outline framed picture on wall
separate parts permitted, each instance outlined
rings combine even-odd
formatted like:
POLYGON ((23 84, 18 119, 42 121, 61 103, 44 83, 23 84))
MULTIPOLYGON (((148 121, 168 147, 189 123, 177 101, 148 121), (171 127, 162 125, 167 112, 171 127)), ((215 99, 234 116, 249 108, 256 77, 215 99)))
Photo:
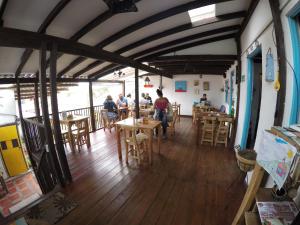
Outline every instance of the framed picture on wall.
POLYGON ((209 89, 209 82, 208 81, 204 81, 203 84, 203 89, 204 91, 208 91, 209 89))
POLYGON ((187 81, 175 81, 175 92, 187 92, 187 81))
POLYGON ((196 95, 200 95, 200 89, 199 88, 195 88, 194 91, 195 96, 196 95))
POLYGON ((199 80, 194 80, 194 86, 197 87, 199 86, 199 80))

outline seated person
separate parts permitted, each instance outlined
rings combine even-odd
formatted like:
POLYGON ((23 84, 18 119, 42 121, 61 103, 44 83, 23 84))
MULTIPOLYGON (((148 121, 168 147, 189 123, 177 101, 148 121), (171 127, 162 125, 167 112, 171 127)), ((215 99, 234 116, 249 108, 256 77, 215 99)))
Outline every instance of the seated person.
POLYGON ((145 96, 146 101, 147 100, 149 105, 153 105, 152 100, 152 99, 149 94, 150 93, 146 93, 145 96))
POLYGON ((207 100, 207 95, 204 93, 202 97, 201 99, 200 97, 200 103, 204 102, 204 104, 207 100))
POLYGON ((140 98, 139 104, 142 106, 147 106, 148 102, 148 100, 144 97, 146 96, 145 93, 142 93, 141 96, 141 100, 140 98))
MULTIPOLYGON (((119 94, 119 97, 116 103, 118 107, 119 108, 124 107, 128 107, 128 102, 126 98, 121 94, 119 94)), ((122 109, 120 112, 126 116, 127 114, 127 109, 122 109)))
POLYGON ((117 106, 113 100, 112 99, 111 95, 110 96, 109 94, 104 102, 104 109, 107 109, 108 111, 108 119, 110 120, 114 120, 118 118, 117 110, 117 106))
POLYGON ((226 107, 223 105, 222 104, 219 111, 222 113, 226 113, 226 107))

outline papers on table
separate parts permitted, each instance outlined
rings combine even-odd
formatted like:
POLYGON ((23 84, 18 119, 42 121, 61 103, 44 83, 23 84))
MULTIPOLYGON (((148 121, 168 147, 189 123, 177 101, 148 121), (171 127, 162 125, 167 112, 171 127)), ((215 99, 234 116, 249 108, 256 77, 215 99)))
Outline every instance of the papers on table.
POLYGON ((294 202, 282 201, 284 202, 257 202, 257 205, 260 217, 262 224, 279 225, 290 225, 293 221, 295 218, 298 212, 298 210, 294 202))

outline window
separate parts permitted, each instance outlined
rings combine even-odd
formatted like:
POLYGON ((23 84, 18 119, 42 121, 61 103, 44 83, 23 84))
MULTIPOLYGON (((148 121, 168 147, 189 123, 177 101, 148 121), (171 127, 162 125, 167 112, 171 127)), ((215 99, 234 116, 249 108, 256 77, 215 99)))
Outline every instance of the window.
POLYGON ((192 23, 194 23, 201 20, 213 17, 215 16, 215 4, 211 4, 213 5, 210 5, 198 8, 191 10, 188 11, 190 18, 192 23))
POLYGON ((17 139, 12 139, 12 144, 13 148, 15 148, 19 147, 19 144, 17 139))
POLYGON ((6 141, 2 141, 0 142, 1 150, 7 150, 7 148, 6 141))

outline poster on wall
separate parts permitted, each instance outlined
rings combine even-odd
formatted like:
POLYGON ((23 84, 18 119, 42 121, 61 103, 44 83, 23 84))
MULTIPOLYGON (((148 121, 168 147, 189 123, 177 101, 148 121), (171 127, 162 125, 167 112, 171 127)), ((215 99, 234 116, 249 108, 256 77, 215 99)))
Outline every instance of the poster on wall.
POLYGON ((297 152, 296 148, 285 141, 285 140, 266 131, 264 131, 262 140, 257 150, 257 160, 258 164, 264 168, 270 175, 273 179, 277 185, 279 189, 283 186, 288 176, 293 163, 294 158, 297 152))
POLYGON ((210 82, 207 81, 203 82, 203 89, 204 91, 208 91, 209 89, 209 83, 210 82))
POLYGON ((199 80, 194 80, 194 87, 198 87, 200 83, 199 84, 199 80))
POLYGON ((175 92, 187 92, 187 81, 175 81, 175 92))

